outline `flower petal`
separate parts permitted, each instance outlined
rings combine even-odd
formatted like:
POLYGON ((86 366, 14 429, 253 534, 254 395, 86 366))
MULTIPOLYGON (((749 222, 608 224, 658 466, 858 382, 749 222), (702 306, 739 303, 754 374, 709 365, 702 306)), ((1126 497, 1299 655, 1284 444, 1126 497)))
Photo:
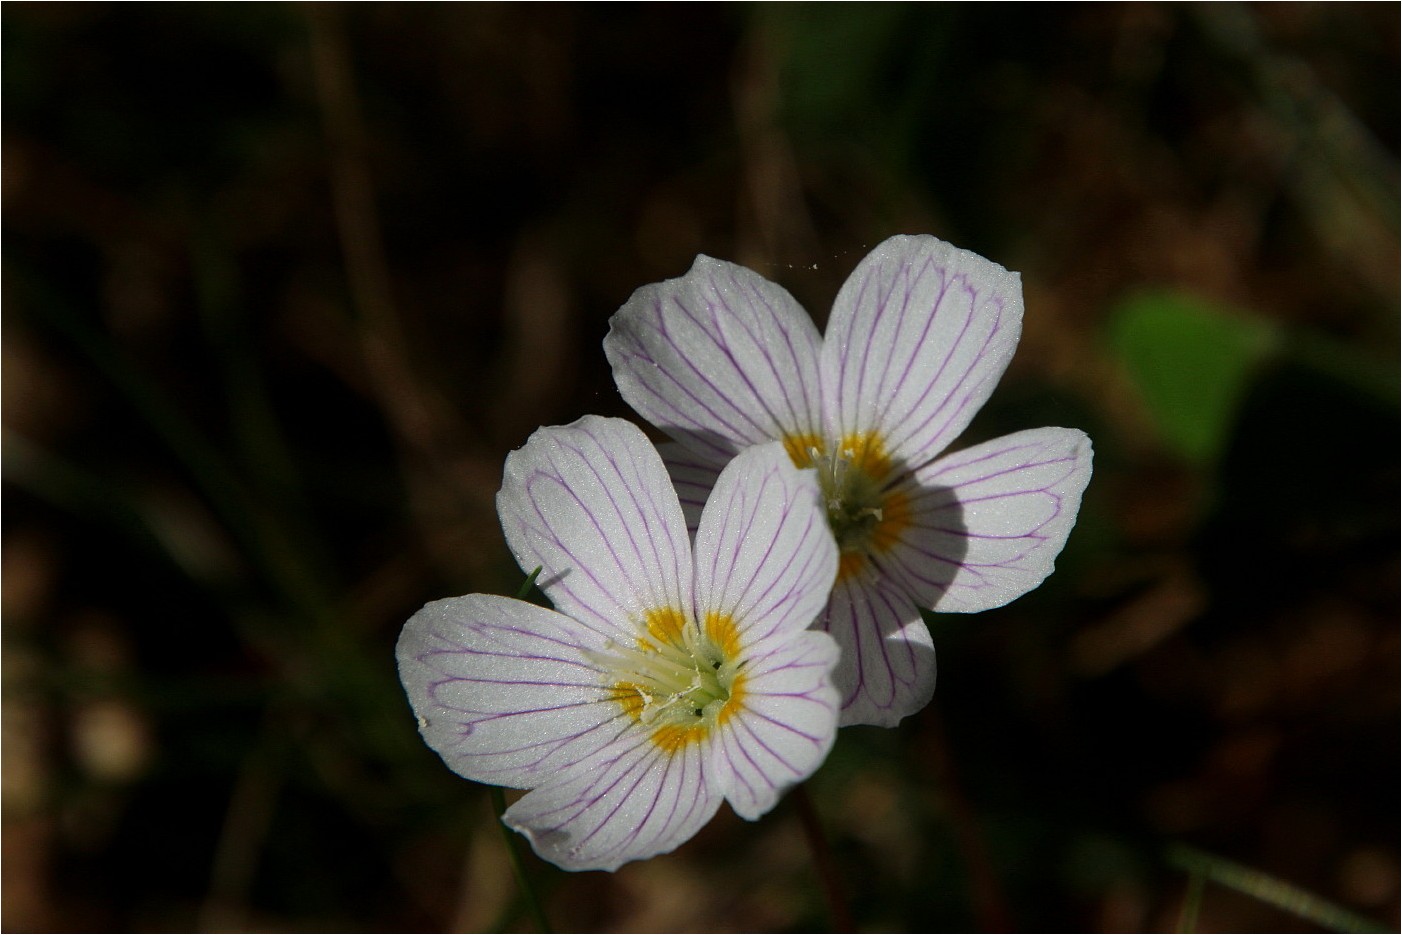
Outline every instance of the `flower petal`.
POLYGON ((742 451, 722 472, 702 514, 695 542, 696 619, 704 621, 710 612, 730 616, 744 644, 750 645, 777 633, 793 633, 807 629, 824 606, 837 570, 837 550, 821 505, 816 471, 795 469, 781 442, 774 442, 742 451))
POLYGON ((514 599, 476 594, 429 603, 404 626, 396 648, 399 673, 425 740, 456 773, 473 780, 517 787, 529 787, 608 746, 632 723, 622 712, 587 652, 604 648, 604 639, 561 614, 514 599))
POLYGON ((818 359, 821 339, 812 321, 786 290, 741 266, 699 255, 686 276, 639 288, 611 320, 604 346, 622 396, 639 414, 694 451, 724 461, 744 447, 782 438, 787 434, 814 435, 822 426, 818 359))
POLYGON ((524 447, 508 455, 497 505, 508 545, 523 569, 543 568, 537 582, 557 609, 601 633, 619 640, 633 640, 644 613, 660 607, 691 607, 691 550, 677 496, 655 449, 638 428, 625 420, 587 416, 569 426, 538 429, 524 447))
POLYGON ((502 815, 506 824, 525 835, 540 856, 567 870, 615 869, 624 863, 668 852, 690 839, 716 812, 722 799, 707 775, 707 746, 693 743, 670 754, 652 742, 644 731, 632 730, 615 745, 523 797, 502 815))
POLYGON ((723 726, 719 733, 719 754, 715 762, 716 777, 736 813, 753 821, 771 809, 784 789, 807 778, 821 765, 833 743, 837 731, 838 693, 829 676, 840 655, 836 643, 826 633, 804 632, 790 636, 780 635, 751 649, 747 664, 743 710, 723 726))
POLYGON ((885 450, 892 459, 914 469, 926 464, 956 438, 987 399, 1013 355, 1020 333, 1023 308, 1020 275, 974 254, 928 236, 896 236, 882 243, 862 261, 840 290, 827 330, 822 363, 829 438, 843 438, 855 433, 880 432, 885 450))
POLYGON ((1033 589, 1049 575, 1075 521, 1081 498, 1092 472, 1092 445, 1080 429, 1044 428, 1020 432, 972 447, 941 459, 915 472, 920 491, 913 500, 911 525, 889 553, 887 567, 904 582, 921 605, 943 612, 973 612, 999 607, 1033 589))
POLYGON ((877 569, 870 568, 837 581, 823 626, 837 642, 843 656, 832 677, 843 699, 839 726, 862 724, 889 727, 924 707, 933 695, 935 680, 935 655, 930 635, 913 601, 877 569))
POLYGON ((702 510, 719 474, 726 462, 697 454, 678 442, 665 442, 656 446, 677 492, 688 530, 693 536, 698 526, 702 510))

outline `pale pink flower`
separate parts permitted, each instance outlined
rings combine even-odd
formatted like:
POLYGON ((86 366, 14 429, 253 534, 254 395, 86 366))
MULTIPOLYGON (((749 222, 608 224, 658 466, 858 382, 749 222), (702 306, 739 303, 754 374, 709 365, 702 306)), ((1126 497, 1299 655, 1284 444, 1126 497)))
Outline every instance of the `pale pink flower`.
POLYGON ((749 449, 722 470, 700 517, 693 547, 675 492, 658 453, 638 428, 623 420, 587 417, 570 426, 544 428, 508 457, 498 507, 507 541, 523 569, 542 568, 537 582, 556 610, 498 596, 476 594, 430 603, 407 622, 397 646, 399 672, 426 741, 455 772, 475 781, 531 790, 505 812, 504 821, 527 837, 540 855, 566 869, 605 869, 672 850, 694 835, 726 799, 740 816, 754 820, 769 810, 785 788, 807 777, 823 762, 837 731, 838 696, 829 678, 839 652, 832 638, 808 628, 824 604, 836 573, 837 553, 825 523, 815 472, 797 470, 778 443, 749 449))
POLYGON ((1023 304, 1019 274, 929 236, 897 236, 882 243, 860 263, 838 294, 824 338, 788 291, 745 268, 701 255, 686 276, 640 288, 613 318, 605 346, 622 396, 643 416, 676 440, 663 451, 691 523, 727 461, 751 446, 780 440, 797 466, 817 468, 833 536, 841 552, 838 577, 818 626, 835 636, 843 654, 834 678, 843 697, 842 724, 893 725, 929 702, 935 683, 934 649, 919 609, 968 613, 1001 606, 1035 587, 1048 575, 1071 530, 1091 469, 1091 441, 1078 429, 1041 427, 946 453, 988 397, 1011 359, 1020 334, 1023 304))

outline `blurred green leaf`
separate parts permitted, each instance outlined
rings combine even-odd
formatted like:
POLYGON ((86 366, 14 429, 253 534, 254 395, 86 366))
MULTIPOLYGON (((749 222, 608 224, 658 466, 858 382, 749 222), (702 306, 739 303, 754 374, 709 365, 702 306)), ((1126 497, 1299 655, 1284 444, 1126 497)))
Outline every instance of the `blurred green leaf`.
POLYGON ((1109 329, 1112 348, 1138 389, 1164 441, 1186 458, 1199 463, 1212 462, 1220 453, 1231 428, 1239 403, 1257 366, 1278 346, 1278 331, 1271 323, 1232 312, 1183 293, 1164 292, 1138 295, 1127 300, 1112 312, 1109 329))

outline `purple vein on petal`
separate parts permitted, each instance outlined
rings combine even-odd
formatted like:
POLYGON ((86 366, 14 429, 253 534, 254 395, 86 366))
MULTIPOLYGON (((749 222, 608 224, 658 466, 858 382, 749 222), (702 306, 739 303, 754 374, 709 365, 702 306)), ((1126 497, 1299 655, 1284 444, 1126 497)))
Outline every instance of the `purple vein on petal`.
POLYGON ((537 816, 565 815, 553 825, 562 828, 576 821, 586 821, 585 816, 595 804, 611 798, 603 813, 587 818, 588 830, 578 835, 571 849, 577 853, 615 821, 616 817, 660 765, 664 771, 656 780, 656 791, 640 820, 629 822, 628 832, 593 857, 597 860, 630 850, 657 811, 662 796, 670 798, 669 813, 660 830, 649 829, 654 838, 664 835, 680 824, 691 821, 699 808, 706 808, 707 796, 690 796, 690 808, 677 822, 678 806, 683 799, 682 790, 705 783, 704 764, 691 747, 673 758, 654 746, 649 750, 650 741, 643 737, 629 749, 618 753, 599 772, 599 778, 581 788, 575 798, 537 816), (611 776, 611 768, 621 762, 623 768, 611 776), (688 782, 693 771, 698 775, 695 783, 688 782), (680 768, 681 775, 674 777, 673 768, 680 768))
MULTIPOLYGON (((861 600, 864 612, 854 613, 854 621, 861 632, 854 634, 857 645, 857 684, 844 702, 844 707, 863 692, 874 706, 888 711, 896 702, 898 684, 911 685, 910 679, 898 676, 890 652, 897 645, 904 650, 912 672, 915 667, 914 653, 908 642, 890 639, 881 630, 882 618, 876 607, 877 600, 891 613, 889 619, 901 620, 904 625, 909 623, 894 602, 888 588, 879 586, 878 582, 889 574, 883 569, 876 572, 881 578, 870 581, 854 578, 847 583, 848 594, 861 600), (890 690, 882 701, 872 694, 873 684, 867 675, 882 671, 886 674, 885 686, 890 690), (870 659, 868 650, 878 652, 880 660, 870 659)), ((914 604, 910 602, 910 613, 917 613, 914 604)), ((855 612, 857 600, 851 600, 855 612)))
MULTIPOLYGON (((629 775, 636 770, 639 774, 630 790, 634 790, 646 775, 649 751, 642 746, 651 742, 644 733, 634 732, 638 736, 631 738, 634 742, 625 749, 614 751, 606 764, 599 764, 602 768, 597 770, 598 778, 583 787, 576 797, 553 808, 537 813, 537 820, 569 811, 568 816, 554 825, 559 828, 581 817, 595 803, 606 797, 616 787, 628 779, 629 775), (625 764, 621 773, 611 778, 608 769, 633 754, 643 748, 643 753, 625 764), (608 786, 596 794, 597 786, 604 780, 610 782, 608 786)), ((589 834, 580 838, 581 842, 590 838, 605 826, 627 799, 626 795, 618 799, 610 811, 597 823, 589 834)), ((568 782, 574 775, 568 773, 563 781, 568 782)))
MULTIPOLYGON (((518 785, 520 775, 539 771, 545 762, 567 748, 587 743, 587 749, 555 768, 568 770, 591 756, 620 742, 634 727, 633 722, 621 714, 603 719, 570 734, 543 738, 529 743, 466 754, 473 762, 472 777, 484 781, 494 776, 511 776, 510 785, 518 785), (519 757, 532 752, 536 753, 533 759, 521 762, 519 757), (491 766, 492 761, 501 761, 503 765, 491 766)), ((529 717, 536 712, 528 711, 479 718, 463 725, 462 738, 473 735, 479 727, 501 722, 508 723, 512 717, 529 717)), ((550 712, 565 708, 543 708, 536 710, 550 712)))
MULTIPOLYGON (((820 746, 823 739, 796 731, 789 725, 763 715, 751 708, 747 708, 747 716, 735 728, 734 745, 745 760, 762 776, 772 779, 773 770, 759 763, 754 755, 755 750, 762 751, 789 773, 796 774, 800 772, 799 768, 763 739, 750 723, 756 719, 764 720, 799 736, 814 746, 820 746), (745 740, 740 737, 741 730, 748 736, 745 740)), ((734 774, 741 775, 727 742, 722 747, 722 752, 729 761, 734 774)))
MULTIPOLYGON (((581 847, 607 827, 631 797, 648 778, 654 763, 661 761, 663 768, 663 776, 659 783, 659 794, 665 787, 667 778, 670 774, 676 758, 655 749, 642 757, 619 777, 615 783, 603 791, 594 801, 601 799, 614 791, 614 787, 623 783, 630 773, 634 773, 628 792, 617 797, 617 801, 588 834, 581 836, 577 846, 581 847)), ((625 840, 611 848, 609 852, 617 850, 618 846, 636 841, 639 834, 657 807, 658 800, 655 796, 649 803, 647 811, 638 822, 634 822, 625 840)))
MULTIPOLYGON (((627 575, 627 571, 614 548, 612 538, 606 534, 594 512, 577 493, 556 474, 535 470, 526 478, 525 485, 528 495, 533 493, 537 483, 553 484, 566 492, 579 506, 599 535, 599 539, 609 553, 620 577, 631 592, 637 593, 637 584, 627 575)), ((568 570, 583 574, 604 594, 615 596, 619 581, 611 581, 606 584, 589 566, 580 564, 575 557, 576 547, 569 546, 552 531, 550 520, 540 508, 540 498, 529 496, 532 511, 539 522, 529 527, 538 534, 576 562, 570 569, 558 568, 547 569, 547 575, 556 575, 568 570)), ((543 581, 542 586, 552 591, 557 589, 566 593, 578 606, 589 607, 588 601, 582 599, 570 588, 568 575, 554 581, 543 581)))
POLYGON ((846 408, 849 403, 856 404, 861 398, 861 388, 864 381, 868 355, 873 341, 867 340, 862 347, 859 360, 854 361, 852 355, 852 339, 857 323, 859 313, 865 303, 868 290, 873 284, 874 271, 868 270, 864 274, 853 304, 853 313, 847 317, 845 333, 840 337, 838 360, 837 398, 839 431, 852 430, 858 427, 854 423, 860 419, 860 412, 849 413, 846 408), (857 375, 853 384, 849 384, 849 363, 856 363, 857 375))
MULTIPOLYGON (((733 447, 717 444, 707 433, 722 428, 734 438, 744 438, 744 433, 698 395, 668 367, 660 364, 639 342, 633 341, 634 350, 621 349, 616 352, 626 361, 644 361, 646 366, 631 366, 630 371, 640 387, 646 390, 653 401, 652 412, 644 414, 661 427, 674 426, 689 433, 689 443, 701 444, 723 459, 734 455, 733 447), (706 413, 711 422, 699 421, 643 377, 644 372, 659 377, 672 385, 698 409, 706 413)), ((677 361, 725 402, 733 413, 753 422, 747 414, 740 410, 690 361, 689 356, 675 341, 662 314, 663 297, 653 299, 658 335, 673 351, 677 361)), ((687 311, 678 298, 673 300, 685 315, 687 311)))
MULTIPOLYGON (((894 638, 893 632, 882 638, 883 655, 894 685, 909 686, 913 684, 917 662, 913 646, 908 640, 894 638), (909 675, 899 675, 895 664, 898 659, 905 663, 903 670, 909 675)), ((919 612, 914 603, 903 590, 893 586, 894 580, 885 569, 881 569, 877 588, 884 603, 894 619, 899 621, 901 629, 919 622, 919 612)))
MULTIPOLYGON (((918 358, 928 352, 926 341, 938 318, 946 296, 950 288, 950 280, 946 270, 939 269, 940 285, 928 315, 924 315, 919 336, 914 341, 903 341, 899 338, 903 333, 915 290, 933 267, 933 257, 926 256, 921 267, 912 280, 910 267, 906 265, 901 274, 907 281, 893 331, 895 349, 907 343, 909 353, 894 386, 887 390, 886 381, 897 370, 889 365, 881 368, 874 399, 884 401, 879 415, 874 418, 873 425, 860 428, 887 428, 891 424, 887 417, 891 408, 901 397, 901 388, 905 386, 918 358)), ((957 345, 957 340, 949 351, 930 383, 935 384, 941 380, 945 368, 957 345)), ((913 405, 907 406, 902 400, 902 406, 912 413, 924 400, 923 396, 913 405)), ((883 300, 882 312, 878 314, 878 321, 888 309, 889 296, 883 300)))
MULTIPOLYGON (((820 401, 816 401, 809 396, 810 387, 801 377, 805 370, 791 330, 795 327, 802 328, 802 324, 797 324, 786 315, 780 313, 763 294, 756 290, 753 295, 769 314, 768 320, 774 323, 783 336, 783 343, 788 352, 796 374, 800 375, 799 386, 803 402, 803 413, 797 412, 792 405, 792 398, 785 394, 793 421, 786 427, 792 430, 811 431, 818 427, 809 424, 813 415, 819 411, 820 401)), ((761 350, 777 376, 779 372, 768 353, 767 341, 758 341, 761 350)), ((817 357, 818 349, 814 346, 808 363, 815 375, 819 372, 817 357)), ((732 274, 732 281, 738 285, 732 274)), ((804 322, 812 322, 805 317, 804 322)), ((800 314, 807 315, 800 309, 800 314)))
MULTIPOLYGON (((758 619, 768 619, 776 608, 790 602, 799 592, 799 585, 807 582, 814 573, 814 565, 821 560, 819 554, 810 544, 816 536, 825 536, 830 534, 825 525, 819 530, 820 520, 814 515, 806 521, 798 548, 786 552, 783 567, 769 578, 769 582, 763 591, 748 600, 749 584, 737 598, 737 605, 748 603, 751 608, 757 608, 778 589, 782 582, 787 589, 761 609, 751 611, 758 619), (789 575, 799 554, 804 555, 804 564, 794 575, 789 575)), ((774 544, 772 540, 765 553, 766 562, 772 557, 774 544)), ((776 620, 773 626, 762 636, 770 635, 781 623, 776 620)), ((805 626, 812 621, 804 621, 805 626)))
MULTIPOLYGON (((679 297, 674 296, 671 300, 683 316, 708 338, 730 363, 732 371, 743 381, 756 401, 762 401, 761 395, 750 380, 745 368, 739 365, 731 349, 721 335, 712 334, 687 304, 679 297)), ((691 363, 685 349, 678 345, 668 330, 664 326, 662 333, 669 346, 674 350, 678 358, 687 360, 687 365, 700 382, 728 404, 735 414, 743 417, 760 437, 766 437, 769 433, 742 405, 738 405, 711 380, 702 370, 691 363)), ((737 437, 745 437, 739 429, 727 423, 726 427, 737 437)), ((707 413, 714 413, 708 407, 707 413)))
MULTIPOLYGON (((737 373, 749 389, 755 401, 770 419, 771 428, 764 433, 772 438, 776 429, 781 433, 811 429, 808 413, 797 413, 791 398, 786 391, 781 371, 770 352, 771 337, 755 333, 745 316, 739 315, 727 302, 713 275, 709 281, 718 303, 730 316, 725 318, 718 316, 714 318, 718 334, 716 340, 737 373), (790 413, 788 419, 782 418, 771 406, 772 400, 751 381, 748 370, 731 352, 731 342, 726 332, 728 327, 739 329, 768 364, 769 373, 776 379, 776 389, 790 413)), ((803 368, 790 334, 771 305, 756 291, 741 286, 732 271, 730 278, 731 285, 738 291, 751 291, 751 297, 758 300, 770 314, 795 365, 797 381, 805 403, 809 402, 807 394, 808 388, 802 378, 803 368)), ((705 328, 698 320, 697 327, 705 328)))
MULTIPOLYGON (((794 597, 797 587, 807 581, 820 556, 812 545, 819 519, 817 511, 808 511, 797 544, 775 560, 775 552, 781 537, 794 532, 788 516, 771 530, 758 555, 753 544, 740 549, 741 542, 757 534, 753 529, 753 520, 759 509, 750 502, 758 504, 771 497, 792 501, 793 494, 777 467, 770 467, 759 480, 752 492, 746 487, 736 487, 727 503, 710 569, 710 580, 720 591, 711 595, 712 601, 724 600, 726 611, 743 614, 745 620, 737 620, 744 633, 752 622, 773 621, 765 634, 748 636, 752 642, 762 639, 785 622, 784 618, 775 619, 775 609, 794 597), (762 604, 781 587, 788 588, 770 603, 762 604), (723 552, 730 560, 728 568, 719 567, 723 552), (792 571, 801 555, 805 564, 796 572, 792 571), (746 568, 738 567, 742 555, 746 555, 746 568), (751 593, 762 582, 763 590, 756 594, 751 593), (732 586, 738 580, 741 585, 737 593, 732 586), (740 523, 750 523, 746 529, 736 528, 740 523)), ((821 534, 827 534, 825 525, 821 534)))
MULTIPOLYGON (((970 382, 1004 327, 1002 313, 1005 304, 999 299, 999 316, 983 339, 982 344, 962 372, 949 384, 943 383, 946 371, 957 353, 962 349, 977 312, 975 307, 962 325, 958 336, 952 344, 934 379, 930 380, 920 397, 909 408, 912 413, 919 411, 936 390, 947 394, 918 424, 906 426, 902 435, 889 443, 893 450, 902 450, 915 438, 928 435, 942 442, 931 446, 934 450, 924 451, 924 463, 929 463, 950 440, 949 426, 961 420, 972 409, 983 404, 990 381, 1002 375, 1001 367, 986 373, 970 382), (927 433, 929 426, 943 416, 943 423, 935 433, 927 433)), ((978 293, 965 283, 972 305, 977 307, 978 293)), ((923 465, 913 462, 912 469, 923 465)))
MULTIPOLYGON (((877 293, 873 308, 863 329, 866 339, 862 344, 854 391, 856 399, 869 401, 873 406, 882 398, 881 385, 890 369, 888 361, 879 367, 877 388, 868 387, 868 371, 876 344, 874 336, 891 310, 892 297, 900 286, 900 278, 909 276, 909 266, 901 262, 903 269, 887 279, 884 260, 882 266, 867 273, 863 279, 856 309, 860 310, 868 287, 873 285, 877 293)), ((908 285, 894 324, 892 344, 899 344, 900 325, 910 301, 911 286, 908 285)), ((847 431, 871 429, 876 426, 864 424, 864 417, 859 413, 855 424, 842 426, 847 431)), ((848 346, 858 320, 859 310, 851 316, 847 336, 848 346)), ((922 269, 917 281, 925 274, 922 269)))
POLYGON ((524 652, 496 652, 467 645, 437 632, 429 633, 435 645, 417 654, 415 658, 426 665, 426 660, 440 655, 505 656, 518 659, 559 663, 597 672, 596 666, 578 656, 578 642, 572 643, 560 638, 518 628, 493 625, 474 621, 466 625, 469 630, 482 638, 485 644, 515 649, 508 642, 494 634, 494 630, 527 635, 536 640, 553 644, 565 651, 565 658, 524 652))
MULTIPOLYGON (((528 493, 538 481, 553 483, 575 502, 598 534, 599 541, 610 556, 620 580, 607 587, 590 568, 580 566, 574 548, 569 548, 552 532, 550 520, 541 510, 539 497, 530 497, 532 509, 539 520, 541 533, 575 561, 577 569, 586 575, 600 591, 614 597, 620 583, 633 595, 676 600, 680 595, 656 595, 649 585, 675 583, 680 570, 677 566, 680 544, 672 538, 674 531, 668 522, 644 522, 636 534, 645 536, 651 552, 650 558, 635 536, 635 523, 629 521, 616 494, 622 490, 639 518, 656 519, 666 516, 654 502, 644 506, 636 492, 648 486, 638 482, 639 469, 635 463, 631 473, 625 471, 612 453, 591 436, 596 451, 586 451, 577 443, 560 439, 560 448, 571 452, 594 478, 603 496, 588 502, 565 481, 567 472, 552 458, 553 474, 536 469, 527 479, 528 493), (625 537, 638 564, 631 566, 624 561, 596 512, 605 501, 612 510, 612 518, 625 537), (659 525, 668 542, 668 554, 664 555, 651 531, 659 525), (646 574, 649 569, 659 574, 664 580, 638 582, 630 571, 646 574), (612 481, 601 473, 596 455, 612 469, 612 481)), ((547 591, 560 587, 578 602, 578 596, 569 588, 566 577, 547 586, 547 591)), ((556 574, 565 569, 549 569, 556 574)))
MULTIPOLYGON (((761 776, 772 777, 772 766, 763 765, 755 758, 755 753, 762 751, 792 776, 802 773, 801 768, 775 747, 756 728, 758 724, 767 724, 779 732, 770 736, 789 736, 805 743, 814 748, 822 748, 828 740, 827 734, 817 734, 794 726, 792 720, 803 720, 802 716, 785 719, 776 718, 765 711, 755 702, 746 702, 744 715, 734 720, 725 734, 721 752, 730 763, 737 776, 741 775, 736 758, 743 757, 761 776)), ((816 679, 807 690, 791 692, 754 692, 761 699, 785 700, 790 708, 795 704, 804 704, 823 712, 832 710, 830 706, 813 697, 813 692, 822 689, 822 680, 816 679)), ((813 668, 825 669, 827 663, 808 663, 798 660, 780 668, 799 670, 813 668)), ((746 782, 747 787, 753 790, 753 786, 746 782)))

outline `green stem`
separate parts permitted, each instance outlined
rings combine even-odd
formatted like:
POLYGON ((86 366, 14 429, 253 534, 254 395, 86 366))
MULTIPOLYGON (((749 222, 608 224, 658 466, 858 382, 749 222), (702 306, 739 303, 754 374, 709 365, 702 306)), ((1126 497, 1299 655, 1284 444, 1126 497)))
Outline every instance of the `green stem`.
MULTIPOLYGON (((1387 927, 1327 901, 1316 895, 1261 871, 1180 844, 1172 846, 1168 855, 1169 862, 1202 880, 1208 879, 1330 930, 1340 932, 1388 932, 1387 927)), ((1185 902, 1184 919, 1188 918, 1188 906, 1185 902)))
POLYGON ((1202 897, 1205 886, 1205 876, 1200 868, 1195 868, 1189 871, 1188 885, 1179 921, 1178 933, 1191 933, 1196 930, 1201 907, 1202 897))
MULTIPOLYGON (((506 824, 498 820, 515 878, 540 932, 547 933, 552 932, 542 904, 526 872, 519 850, 516 836, 506 824)), ((494 813, 499 819, 506 809, 504 793, 502 788, 490 786, 490 792, 494 813)))

